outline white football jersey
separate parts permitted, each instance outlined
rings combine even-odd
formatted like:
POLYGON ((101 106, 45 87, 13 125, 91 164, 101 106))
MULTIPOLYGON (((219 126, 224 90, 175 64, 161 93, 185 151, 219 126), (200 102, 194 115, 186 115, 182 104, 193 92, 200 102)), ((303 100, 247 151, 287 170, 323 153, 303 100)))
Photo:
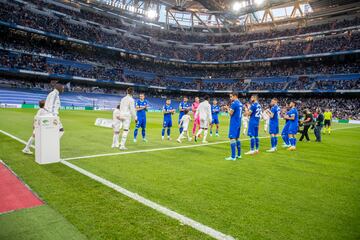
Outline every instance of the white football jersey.
POLYGON ((135 120, 136 118, 135 102, 132 96, 128 95, 121 99, 120 104, 120 118, 125 119, 133 117, 135 120))
POLYGON ((182 122, 182 129, 183 127, 186 131, 188 128, 189 124, 191 120, 191 118, 189 114, 184 114, 186 115, 183 115, 180 121, 182 122))
POLYGON ((116 108, 115 108, 113 112, 113 121, 115 122, 119 122, 120 120, 119 121, 120 115, 120 110, 116 108))
POLYGON ((46 99, 45 105, 45 109, 50 113, 56 116, 59 114, 59 111, 61 104, 59 96, 59 91, 55 89, 53 91, 49 93, 46 99))
POLYGON ((196 118, 199 117, 201 119, 207 120, 211 122, 212 119, 211 106, 208 101, 204 100, 206 101, 201 102, 198 107, 196 113, 196 118))

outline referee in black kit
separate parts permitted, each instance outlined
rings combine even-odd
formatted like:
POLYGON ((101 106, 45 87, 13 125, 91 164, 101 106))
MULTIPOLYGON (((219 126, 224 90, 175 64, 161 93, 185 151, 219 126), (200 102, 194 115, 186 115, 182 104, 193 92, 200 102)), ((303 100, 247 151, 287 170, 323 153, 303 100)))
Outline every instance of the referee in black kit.
POLYGON ((302 134, 299 140, 300 141, 302 141, 304 138, 305 136, 306 140, 306 141, 310 141, 309 135, 308 133, 309 129, 313 124, 313 116, 309 110, 307 109, 305 109, 303 113, 304 113, 304 119, 302 123, 304 127, 302 134))

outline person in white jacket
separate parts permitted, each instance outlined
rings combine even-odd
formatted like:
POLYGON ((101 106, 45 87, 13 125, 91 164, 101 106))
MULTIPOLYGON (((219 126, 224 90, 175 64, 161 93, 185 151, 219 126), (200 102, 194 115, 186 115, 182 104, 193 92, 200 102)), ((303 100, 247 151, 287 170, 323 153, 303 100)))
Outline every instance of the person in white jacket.
POLYGON ((206 139, 208 131, 209 124, 213 121, 212 120, 211 106, 209 102, 210 97, 207 94, 204 98, 204 101, 200 103, 195 115, 195 119, 198 118, 200 119, 200 128, 195 136, 195 140, 196 142, 198 138, 204 130, 204 136, 202 142, 203 143, 207 143, 206 139))
POLYGON ((112 126, 114 135, 113 136, 113 142, 111 147, 114 148, 119 148, 119 133, 121 128, 120 113, 120 105, 116 105, 118 106, 113 110, 113 121, 112 126))
MULTIPOLYGON (((56 83, 58 84, 55 84, 54 90, 48 94, 48 95, 45 102, 45 107, 44 107, 46 110, 50 115, 58 117, 59 113, 59 110, 61 106, 60 98, 59 95, 64 92, 64 87, 62 84, 56 83)), ((62 137, 64 133, 64 129, 59 117, 59 135, 60 139, 62 137)))
POLYGON ((22 151, 23 153, 28 154, 33 154, 30 149, 31 146, 35 139, 35 129, 36 121, 37 117, 44 116, 48 115, 50 113, 44 108, 45 104, 45 100, 41 100, 40 102, 39 100, 39 108, 36 115, 35 115, 33 123, 33 131, 31 136, 27 142, 25 147, 22 151))
POLYGON ((121 99, 120 104, 120 109, 119 107, 120 112, 119 115, 120 125, 123 130, 122 136, 120 144, 120 150, 126 150, 125 144, 126 142, 130 126, 131 120, 132 117, 135 121, 136 122, 137 121, 137 117, 135 107, 135 102, 132 96, 134 91, 131 87, 126 90, 127 94, 124 98, 121 99))

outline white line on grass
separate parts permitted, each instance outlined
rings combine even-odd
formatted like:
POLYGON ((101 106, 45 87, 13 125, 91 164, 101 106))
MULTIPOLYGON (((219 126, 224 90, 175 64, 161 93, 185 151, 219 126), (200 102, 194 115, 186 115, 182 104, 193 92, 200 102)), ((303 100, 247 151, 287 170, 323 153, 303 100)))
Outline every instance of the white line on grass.
POLYGON ((222 233, 212 228, 194 220, 176 212, 169 209, 161 205, 154 202, 126 189, 103 178, 96 175, 73 164, 69 162, 62 160, 61 163, 86 176, 106 186, 111 188, 116 191, 136 201, 157 211, 167 216, 179 221, 183 224, 187 225, 207 235, 219 240, 235 240, 232 236, 222 233))
MULTIPOLYGON (((62 159, 62 160, 66 161, 84 159, 94 158, 112 156, 122 155, 140 153, 161 151, 178 149, 191 148, 201 147, 205 146, 222 144, 224 143, 228 143, 229 141, 227 140, 225 141, 221 141, 203 144, 191 145, 180 146, 172 147, 159 148, 149 149, 138 150, 122 152, 112 153, 108 153, 91 155, 75 157, 66 158, 62 159)), ((339 128, 333 129, 332 131, 345 129, 360 128, 360 126, 353 126, 355 127, 339 128)), ((271 138, 269 137, 271 136, 267 136, 263 137, 258 137, 261 139, 271 138)), ((248 138, 244 138, 246 139, 240 139, 240 141, 245 141, 250 139, 248 138)))
MULTIPOLYGON (((79 167, 63 159, 61 163, 82 174, 106 186, 111 188, 120 193, 134 200, 159 212, 195 229, 216 239, 221 240, 235 240, 232 236, 222 233, 212 228, 202 224, 201 223, 169 209, 150 200, 145 198, 122 187, 109 181, 79 167)), ((139 150, 142 152, 160 151, 165 150, 194 147, 205 146, 224 143, 229 141, 220 141, 222 142, 209 143, 209 144, 182 146, 177 147, 163 148, 144 150, 139 150)), ((2 130, 0 132, 26 145, 25 141, 17 137, 2 130)), ((128 154, 138 152, 140 151, 133 151, 131 152, 125 152, 112 154, 112 155, 128 154)), ((333 131, 337 130, 353 128, 358 128, 359 126, 354 127, 333 129, 333 131)), ((101 156, 106 156, 111 155, 109 154, 104 154, 101 156)), ((97 157, 101 155, 92 155, 97 157)), ((260 137, 263 138, 269 138, 267 137, 260 137)), ((243 141, 248 139, 242 139, 243 141)))
MULTIPOLYGON (((27 142, 9 133, 2 130, 0 130, 0 132, 7 136, 16 140, 21 143, 25 144, 26 146, 27 142)), ((33 145, 30 146, 33 148, 35 148, 35 146, 33 145)))
MULTIPOLYGON (((215 239, 220 240, 235 240, 235 238, 229 235, 220 232, 212 228, 194 220, 176 212, 169 209, 163 206, 141 196, 122 187, 103 178, 98 176, 67 161, 61 160, 61 163, 82 174, 106 186, 111 188, 116 191, 136 201, 157 211, 165 215, 181 222, 182 224, 187 225, 215 239)), ((0 130, 0 132, 21 143, 26 144, 25 141, 15 136, 4 131, 0 130)))
MULTIPOLYGON (((150 152, 161 151, 177 149, 189 148, 204 147, 202 146, 216 145, 225 143, 229 143, 229 140, 225 140, 227 141, 221 141, 203 144, 191 145, 181 146, 171 147, 161 148, 147 149, 131 151, 124 152, 110 153, 100 154, 84 156, 67 158, 61 159, 65 161, 74 160, 85 159, 101 157, 110 156, 122 155, 129 154, 139 153, 150 152)), ((264 137, 259 137, 260 139, 267 138, 271 138, 268 136, 264 137)), ((240 139, 240 141, 250 140, 247 138, 245 139, 240 139)))

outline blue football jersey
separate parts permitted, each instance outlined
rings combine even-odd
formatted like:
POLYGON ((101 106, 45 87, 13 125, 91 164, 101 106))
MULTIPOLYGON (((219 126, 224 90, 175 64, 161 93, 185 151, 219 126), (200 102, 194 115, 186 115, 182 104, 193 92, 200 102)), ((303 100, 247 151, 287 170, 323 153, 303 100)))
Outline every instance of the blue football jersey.
POLYGON ((230 118, 230 126, 236 125, 241 127, 241 121, 242 115, 243 105, 238 99, 234 101, 233 101, 230 107, 233 111, 233 113, 230 118))
POLYGON ((296 108, 294 107, 295 108, 291 108, 287 113, 287 115, 291 117, 294 116, 294 120, 289 120, 289 122, 290 126, 294 126, 292 127, 298 126, 298 120, 299 120, 298 116, 298 112, 296 108))
POLYGON ((271 117, 270 120, 270 125, 274 125, 274 126, 279 124, 279 119, 280 109, 278 105, 274 105, 273 107, 272 105, 271 111, 273 115, 272 119, 271 117))
POLYGON ((218 105, 213 105, 211 106, 212 118, 217 118, 220 111, 220 106, 218 105))
MULTIPOLYGON (((136 101, 136 107, 147 107, 148 105, 148 104, 147 100, 141 101, 140 99, 136 101)), ((142 109, 142 110, 137 111, 137 117, 140 118, 146 118, 146 111, 147 111, 146 109, 142 109)))
POLYGON ((254 102, 250 107, 251 114, 250 117, 249 121, 249 125, 259 125, 261 115, 262 111, 261 105, 257 102, 254 102))
POLYGON ((173 107, 170 105, 164 105, 163 107, 164 115, 164 119, 170 119, 172 114, 168 111, 173 110, 173 107))

